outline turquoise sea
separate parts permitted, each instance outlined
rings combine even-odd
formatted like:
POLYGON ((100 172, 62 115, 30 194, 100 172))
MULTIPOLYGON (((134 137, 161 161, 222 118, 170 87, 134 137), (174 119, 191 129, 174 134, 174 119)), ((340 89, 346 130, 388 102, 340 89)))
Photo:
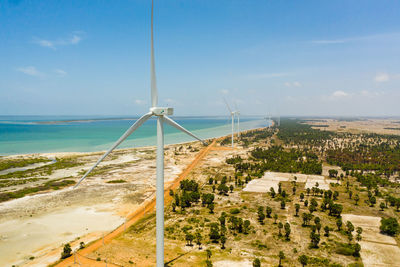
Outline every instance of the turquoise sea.
MULTIPOLYGON (((20 154, 50 152, 86 152, 106 150, 134 123, 137 118, 133 117, 110 117, 104 116, 100 117, 92 116, 0 116, 0 155, 20 154)), ((173 117, 175 121, 201 138, 205 139, 227 135, 231 133, 230 117, 173 117)), ((151 118, 118 147, 121 148, 151 146, 156 144, 156 120, 151 118)), ((191 141, 194 139, 165 124, 165 144, 171 144, 191 141)), ((240 119, 240 131, 268 126, 268 122, 263 117, 248 117, 242 116, 240 119)))

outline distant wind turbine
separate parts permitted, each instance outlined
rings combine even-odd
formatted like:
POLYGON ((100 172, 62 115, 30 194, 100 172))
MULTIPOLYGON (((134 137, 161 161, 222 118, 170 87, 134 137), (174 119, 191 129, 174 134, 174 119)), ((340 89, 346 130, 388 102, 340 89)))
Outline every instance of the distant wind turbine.
POLYGON ((224 101, 231 116, 232 129, 231 138, 231 145, 233 149, 234 146, 234 120, 236 113, 236 111, 232 111, 228 103, 224 97, 224 101))
POLYGON ((99 163, 120 144, 146 121, 153 116, 157 116, 157 139, 156 172, 156 253, 157 267, 164 267, 164 133, 163 126, 164 122, 172 126, 198 140, 205 144, 205 142, 181 126, 169 117, 167 116, 173 114, 173 108, 169 107, 158 107, 158 94, 157 90, 154 53, 153 28, 153 14, 154 4, 152 0, 151 13, 151 106, 150 111, 138 119, 93 166, 86 173, 78 182, 74 187, 75 189, 99 163))
POLYGON ((237 116, 237 124, 238 138, 240 138, 240 112, 237 106, 236 102, 234 103, 235 107, 236 110, 234 111, 237 116))

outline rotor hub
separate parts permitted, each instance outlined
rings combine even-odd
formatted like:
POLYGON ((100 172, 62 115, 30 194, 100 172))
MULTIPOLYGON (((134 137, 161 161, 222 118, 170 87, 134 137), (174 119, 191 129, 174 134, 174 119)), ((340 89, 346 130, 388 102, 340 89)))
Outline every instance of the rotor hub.
POLYGON ((156 116, 161 116, 166 115, 168 116, 173 115, 173 108, 171 107, 152 107, 151 109, 150 107, 150 112, 151 112, 156 116))

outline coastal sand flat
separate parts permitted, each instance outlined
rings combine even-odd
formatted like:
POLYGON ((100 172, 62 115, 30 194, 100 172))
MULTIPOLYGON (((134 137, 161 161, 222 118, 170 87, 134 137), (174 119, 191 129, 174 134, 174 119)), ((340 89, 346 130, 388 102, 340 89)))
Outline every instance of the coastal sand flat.
MULTIPOLYGON (((100 174, 88 177, 77 189, 65 188, 57 191, 45 192, 5 202, 0 203, 0 251, 8 251, 1 257, 0 266, 10 266, 14 264, 45 266, 59 259, 62 245, 75 239, 81 237, 79 241, 74 242, 73 249, 79 246, 80 241, 87 243, 96 239, 116 228, 124 222, 127 215, 132 213, 140 204, 154 195, 155 187, 154 147, 149 148, 129 149, 117 150, 98 167, 100 174), (107 181, 122 179, 127 183, 117 184, 108 184, 107 181), (32 261, 27 259, 32 256, 36 258, 32 261), (107 171, 101 171, 105 166, 107 171)), ((167 187, 175 178, 191 161, 198 152, 187 148, 189 146, 180 144, 168 146, 165 155, 165 183, 167 187), (184 147, 176 156, 175 149, 182 146, 184 147)), ((70 157, 78 157, 78 160, 85 163, 80 166, 55 170, 51 175, 47 176, 49 180, 69 177, 74 180, 79 179, 83 170, 89 169, 102 153, 97 151, 92 153, 54 153, 45 156, 70 157)), ((198 143, 190 143, 193 148, 202 148, 198 143)), ((44 156, 44 154, 37 154, 34 156, 44 156)))
MULTIPOLYGON (((118 216, 113 215, 111 207, 102 206, 83 207, 79 207, 71 209, 67 209, 61 212, 56 212, 47 214, 27 220, 12 220, 0 224, 0 250, 3 255, 9 255, 6 257, 0 257, 0 266, 6 266, 10 262, 18 262, 20 256, 27 256, 31 255, 30 253, 62 244, 67 239, 71 240, 89 233, 98 233, 91 239, 100 237, 102 232, 106 232, 111 230, 123 223, 124 219, 118 216)), ((57 260, 59 256, 48 260, 47 264, 57 260)), ((88 242, 87 238, 81 240, 88 242)))
POLYGON ((343 214, 342 217, 344 222, 351 221, 355 227, 363 227, 362 240, 360 243, 361 247, 361 252, 360 252, 363 263, 365 267, 382 266, 400 266, 400 249, 397 244, 395 238, 385 235, 381 234, 379 231, 380 222, 381 218, 379 217, 355 215, 351 214, 343 214))

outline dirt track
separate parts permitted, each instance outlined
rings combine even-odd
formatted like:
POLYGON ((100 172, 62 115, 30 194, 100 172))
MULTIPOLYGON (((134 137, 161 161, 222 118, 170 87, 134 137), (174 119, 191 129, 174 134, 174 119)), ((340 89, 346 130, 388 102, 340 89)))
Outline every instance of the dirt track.
MULTIPOLYGON (((96 261, 93 259, 87 258, 86 255, 88 255, 99 248, 104 244, 110 243, 113 239, 125 231, 125 229, 129 227, 135 223, 140 219, 147 213, 151 211, 155 208, 156 202, 155 197, 145 202, 138 209, 127 217, 127 222, 120 226, 110 233, 105 236, 101 239, 95 241, 89 245, 85 248, 79 251, 78 257, 79 261, 74 262, 74 255, 58 263, 55 267, 64 267, 77 265, 84 266, 104 266, 105 262, 103 261, 96 261)), ((178 187, 181 180, 185 179, 187 176, 199 163, 210 151, 216 144, 216 139, 210 144, 201 150, 190 165, 188 165, 180 175, 168 186, 164 188, 164 192, 165 204, 168 204, 172 199, 169 193, 169 189, 174 189, 178 187)), ((118 266, 112 264, 108 263, 108 266, 118 266)))

